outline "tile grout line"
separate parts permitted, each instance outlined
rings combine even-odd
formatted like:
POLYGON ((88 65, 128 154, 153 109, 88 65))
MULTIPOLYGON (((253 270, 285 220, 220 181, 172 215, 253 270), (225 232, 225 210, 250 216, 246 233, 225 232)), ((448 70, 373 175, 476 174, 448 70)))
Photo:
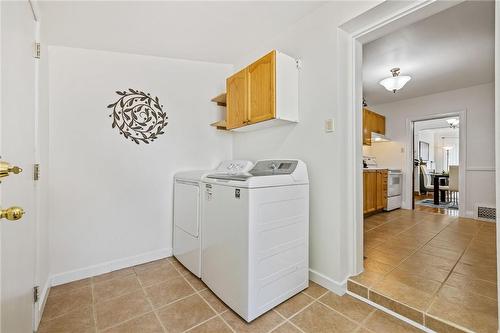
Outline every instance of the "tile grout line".
POLYGON ((234 333, 236 333, 234 329, 230 326, 222 316, 222 314, 223 314, 230 310, 227 309, 219 313, 216 310, 201 294, 202 291, 208 290, 208 288, 204 288, 200 290, 197 290, 188 280, 185 276, 189 274, 182 275, 180 271, 170 262, 174 268, 184 278, 185 282, 195 290, 197 295, 204 301, 215 314, 216 315, 212 317, 203 322, 196 325, 188 329, 187 331, 194 329, 194 328, 199 326, 217 317, 221 319, 226 326, 234 333))
MULTIPOLYGON (((396 300, 389 296, 386 296, 374 289, 375 285, 384 279, 391 273, 403 264, 406 260, 424 247, 428 244, 453 222, 448 222, 445 227, 440 230, 431 238, 426 242, 420 245, 407 256, 397 264, 392 269, 385 273, 383 275, 377 282, 370 286, 366 286, 355 281, 350 280, 352 282, 365 288, 366 288, 368 293, 366 299, 370 300, 370 292, 372 291, 376 293, 380 293, 382 296, 386 297, 391 300, 413 309, 417 311, 422 313, 423 317, 423 321, 425 322, 425 317, 426 311, 418 310, 406 304, 396 300)), ((395 235, 389 238, 394 238, 398 235, 410 229, 414 226, 424 223, 426 223, 423 221, 414 224, 410 227, 399 233, 395 235)), ((422 213, 423 215, 427 215, 427 213, 422 213)))
MULTIPOLYGON (((159 307, 155 308, 152 303, 152 302, 147 295, 145 288, 136 273, 134 273, 137 280, 143 292, 145 298, 151 306, 151 311, 149 311, 139 315, 133 316, 111 326, 104 329, 105 330, 118 326, 124 323, 138 318, 142 316, 150 313, 154 313, 156 317, 159 321, 163 329, 167 332, 157 314, 156 311, 165 307, 173 304, 177 302, 185 299, 196 294, 196 289, 195 291, 193 287, 193 293, 168 303, 164 304, 159 307)), ((128 295, 135 292, 140 290, 134 290, 134 291, 104 300, 103 302, 116 299, 120 297, 128 295)), ((164 283, 168 280, 165 280, 146 287, 148 288, 160 284, 164 283)), ((119 278, 119 277, 108 280, 110 281, 119 278)), ((174 269, 178 272, 178 270, 172 265, 174 269)), ((184 276, 180 276, 174 278, 179 278, 184 276)), ((169 263, 171 261, 166 261, 169 263)), ((164 260, 160 259, 158 260, 164 260)))
MULTIPOLYGON (((157 319, 164 333, 165 332, 166 333, 167 331, 156 310, 150 298, 149 298, 145 288, 142 282, 138 276, 136 274, 138 282, 144 294, 144 296, 148 302, 156 319, 157 319)), ((133 271, 136 273, 135 270, 133 271)))
POLYGON ((196 324, 193 326, 188 328, 188 329, 181 331, 181 333, 189 332, 190 331, 208 322, 209 321, 218 317, 218 314, 214 314, 214 315, 205 320, 201 321, 201 322, 196 324))
MULTIPOLYGON (((43 313, 40 321, 40 324, 42 319, 48 322, 57 319, 59 319, 64 316, 74 311, 80 310, 83 306, 80 306, 73 309, 70 309, 63 312, 53 317, 47 319, 43 317, 43 313)), ((85 288, 90 286, 91 290, 91 302, 90 307, 93 308, 93 304, 92 302, 93 296, 92 291, 92 287, 90 284, 85 286, 76 288, 72 290, 62 293, 63 294, 69 294, 85 288)), ((56 295, 55 297, 59 296, 60 295, 56 295)))
MULTIPOLYGON (((152 285, 143 286, 143 285, 139 277, 136 273, 131 274, 121 277, 116 277, 108 280, 108 281, 99 282, 96 284, 99 284, 104 282, 108 282, 113 280, 125 278, 135 275, 136 278, 139 284, 144 290, 145 292, 145 288, 148 288, 162 284, 170 280, 165 280, 151 284, 152 285)), ((105 302, 117 299, 117 298, 125 296, 138 291, 140 289, 135 289, 137 290, 128 291, 125 293, 102 300, 100 302, 105 302)), ((182 275, 178 276, 180 277, 173 277, 176 278, 180 278, 184 276, 182 275)), ((172 304, 170 303, 176 302, 174 301, 164 305, 172 304)), ((129 267, 132 268, 136 266, 134 266, 129 267)), ((162 260, 164 259, 160 259, 158 260, 162 260)), ((172 269, 178 270, 174 268, 172 269)), ((162 307, 164 306, 163 304, 162 307)))
MULTIPOLYGON (((424 316, 424 325, 425 327, 426 320, 425 320, 428 313, 435 301, 436 301, 439 291, 441 291, 446 282, 449 278, 453 272, 463 256, 472 243, 474 239, 477 235, 481 226, 476 231, 471 239, 465 248, 462 252, 458 259, 440 286, 437 291, 433 294, 432 299, 425 311, 423 311, 424 316)), ((452 323, 447 325, 452 326, 461 329, 461 326, 454 323, 452 323)), ((435 316, 430 316, 432 317, 437 320, 438 320, 442 321, 442 319, 435 316)))
MULTIPOLYGON (((383 276, 377 283, 384 279, 384 278, 403 264, 406 260, 424 247, 428 244, 435 238, 444 230, 448 227, 451 222, 449 222, 445 227, 438 232, 431 238, 426 242, 420 245, 412 252, 402 260, 399 262, 390 270, 387 273, 383 274, 383 276)), ((367 288, 368 291, 373 290, 375 290, 372 288, 376 285, 374 284, 370 287, 362 285, 363 287, 367 288)), ((426 222, 419 222, 415 224, 412 227, 414 226, 426 222)), ((400 234, 399 232, 395 237, 396 236, 400 234)), ((404 230, 407 231, 408 229, 404 230)), ((423 213, 426 214, 428 213, 423 213)))
POLYGON ((317 302, 340 315, 345 318, 352 322, 353 323, 358 326, 360 326, 360 324, 353 319, 344 314, 337 310, 324 303, 319 299, 317 299, 317 302))
MULTIPOLYGON (((227 309, 219 313, 218 313, 215 309, 201 294, 202 291, 209 290, 207 287, 196 292, 201 298, 216 314, 216 316, 209 319, 210 320, 216 317, 220 318, 223 322, 232 332, 236 333, 236 332, 222 316, 222 314, 223 314, 230 310, 227 309)), ((188 280, 183 276, 185 280, 192 288, 196 290, 188 280)), ((189 330, 194 329, 192 328, 199 326, 197 325, 196 325, 189 329, 189 330)), ((202 324, 201 322, 200 325, 202 324)))
POLYGON ((106 327, 102 329, 97 329, 97 332, 101 333, 104 332, 108 331, 113 328, 117 327, 125 323, 132 321, 148 314, 154 313, 154 310, 152 310, 136 315, 134 315, 120 322, 114 324, 110 326, 106 327))
POLYGON ((371 331, 373 330, 367 328, 365 325, 369 320, 370 318, 374 316, 374 315, 378 309, 377 308, 373 308, 375 309, 369 314, 368 315, 360 324, 360 328, 361 327, 365 329, 369 329, 367 330, 371 331))
POLYGON ((219 317, 231 331, 231 332, 236 333, 236 332, 223 317, 222 314, 227 312, 231 310, 226 310, 217 315, 219 316, 219 317))
MULTIPOLYGON (((307 308, 310 304, 314 303, 314 299, 313 298, 313 302, 306 306, 302 309, 298 311, 294 315, 290 316, 290 318, 287 318, 278 311, 275 309, 272 310, 275 312, 284 319, 284 323, 283 321, 281 324, 274 328, 272 329, 274 330, 288 323, 297 329, 302 333, 306 333, 306 332, 296 325, 289 319, 292 318, 303 310, 307 308)), ((272 331, 273 330, 269 331, 272 332, 272 331)))
MULTIPOLYGON (((425 317, 431 307, 437 296, 436 296, 445 284, 466 252, 477 237, 482 226, 480 225, 474 232, 467 245, 461 252, 461 253, 451 269, 448 273, 445 279, 441 282, 439 287, 436 291, 432 296, 432 301, 426 309, 427 310, 419 311, 423 314, 424 324, 423 326, 427 327, 425 324, 425 317)), ((448 229, 452 223, 456 222, 452 221, 447 223, 445 227, 440 230, 436 235, 429 240, 412 253, 412 255, 420 250, 428 244, 445 230, 449 230, 459 234, 466 235, 452 229, 448 229)), ((351 281, 356 284, 366 288, 369 292, 373 290, 373 286, 369 287, 363 285, 355 281, 351 281)), ((453 324, 449 326, 460 328, 458 329, 464 329, 459 325, 453 324)), ((396 266, 397 269, 400 265, 409 258, 407 257, 396 266)), ((389 297, 389 298, 398 303, 405 304, 395 300, 389 297)), ((430 316, 438 320, 442 320, 437 317, 430 316)), ((437 256, 435 256, 441 258, 443 257, 437 256)), ((467 328, 466 331, 470 331, 467 328)), ((447 216, 448 218, 452 217, 447 216)), ((449 322, 444 320, 442 321, 449 322)), ((457 221, 459 221, 458 217, 457 221)), ((387 274, 383 276, 385 277, 387 274)))

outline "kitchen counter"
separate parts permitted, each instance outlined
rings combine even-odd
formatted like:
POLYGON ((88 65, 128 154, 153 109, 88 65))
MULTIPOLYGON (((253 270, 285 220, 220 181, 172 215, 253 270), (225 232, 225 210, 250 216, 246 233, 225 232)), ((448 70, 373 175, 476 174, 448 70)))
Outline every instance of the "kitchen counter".
POLYGON ((388 168, 373 168, 369 167, 371 168, 363 168, 363 171, 371 171, 384 170, 388 170, 388 168))

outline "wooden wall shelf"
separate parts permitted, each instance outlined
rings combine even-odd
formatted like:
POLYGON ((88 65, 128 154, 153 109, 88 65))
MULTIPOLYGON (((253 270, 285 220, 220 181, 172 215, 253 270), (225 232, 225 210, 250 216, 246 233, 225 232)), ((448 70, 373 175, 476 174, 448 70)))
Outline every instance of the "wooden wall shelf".
POLYGON ((210 100, 213 102, 217 103, 218 106, 226 106, 226 93, 223 93, 217 96, 210 100))
POLYGON ((227 125, 225 120, 221 120, 216 122, 215 122, 211 124, 210 125, 217 128, 219 130, 227 130, 227 125))

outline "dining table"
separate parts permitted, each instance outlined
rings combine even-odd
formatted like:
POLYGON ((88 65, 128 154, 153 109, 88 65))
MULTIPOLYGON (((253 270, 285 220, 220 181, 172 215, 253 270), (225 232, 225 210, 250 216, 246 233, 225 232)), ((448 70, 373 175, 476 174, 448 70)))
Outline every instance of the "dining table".
POLYGON ((440 186, 441 180, 443 180, 449 178, 449 174, 437 174, 437 173, 433 175, 434 183, 434 204, 439 206, 440 202, 445 202, 446 200, 445 196, 446 196, 445 190, 440 190, 440 186))

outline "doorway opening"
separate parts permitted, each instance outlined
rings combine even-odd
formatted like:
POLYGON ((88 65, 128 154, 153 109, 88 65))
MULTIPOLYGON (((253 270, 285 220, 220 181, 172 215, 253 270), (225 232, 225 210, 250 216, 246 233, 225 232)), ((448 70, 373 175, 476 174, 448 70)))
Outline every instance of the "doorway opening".
MULTIPOLYGON (((373 23, 367 16, 345 26, 360 24, 345 38, 352 43, 352 54, 348 58, 354 63, 346 70, 354 73, 351 106, 355 113, 353 123, 357 129, 353 141, 358 143, 353 160, 358 162, 354 214, 356 221, 353 234, 353 273, 347 284, 348 291, 351 295, 377 304, 391 313, 426 331, 498 331, 496 262, 496 225, 471 218, 473 202, 481 200, 486 192, 490 201, 495 206, 495 174, 486 174, 489 167, 493 168, 493 158, 487 167, 469 167, 464 157, 477 164, 494 156, 495 127, 484 123, 479 127, 472 124, 486 116, 482 112, 487 110, 491 124, 495 114, 495 78, 491 72, 487 82, 469 86, 433 89, 424 93, 415 93, 418 83, 424 90, 437 82, 429 77, 419 83, 419 70, 433 67, 423 59, 433 62, 440 57, 418 57, 419 51, 428 56, 441 46, 432 49, 422 45, 428 38, 433 39, 446 30, 446 14, 454 13, 450 19, 455 22, 459 11, 470 12, 474 6, 490 6, 481 17, 489 17, 490 23, 480 34, 488 37, 489 60, 482 64, 494 63, 494 4, 467 1, 433 12, 433 5, 429 3, 400 11, 388 10, 389 15, 373 23), (438 204, 446 203, 458 205, 458 214, 444 214, 412 208, 426 203, 415 199, 415 167, 438 179, 438 204), (427 142, 419 126, 428 120, 444 120, 449 128, 457 127, 458 140, 445 133, 437 134, 439 157, 426 157, 432 142, 427 142), (388 207, 389 171, 396 168, 402 172, 401 206, 393 210, 388 207), (406 85, 382 89, 382 82, 394 68, 401 68, 401 75, 412 76, 406 85), (437 26, 419 42, 410 40, 417 35, 416 26, 434 21, 437 26), (481 144, 468 140, 469 155, 465 153, 465 133, 471 137, 488 137, 481 144), (370 45, 375 68, 373 72, 365 73, 370 45), (458 186, 449 186, 450 171, 458 173, 458 186), (464 175, 467 167, 467 176, 482 183, 482 191, 476 191, 478 183, 467 181, 464 175), (378 89, 387 95, 369 95, 370 90, 378 89), (477 104, 471 100, 480 96, 485 97, 477 104), (379 195, 386 209, 379 209, 379 195), (382 175, 369 177, 368 172, 382 175), (472 114, 468 127, 466 117, 472 114), (469 191, 465 191, 465 183, 469 184, 469 191), (452 314, 448 311, 451 306, 455 309, 452 314), (364 83, 371 79, 368 88, 364 83), (420 169, 425 161, 425 171, 420 169), (481 323, 473 319, 481 317, 481 323), (407 29, 415 29, 411 34, 407 29)), ((465 27, 472 22, 464 18, 459 25, 469 33, 474 29, 465 27)), ((461 73, 462 78, 470 78, 462 71, 468 66, 458 66, 452 74, 461 73)), ((451 74, 447 72, 434 79, 441 79, 451 74)), ((448 76, 448 83, 459 82, 448 76)), ((444 37, 442 41, 451 42, 452 38, 444 37)), ((430 75, 438 75, 432 69, 430 75)))
POLYGON ((465 193, 460 191, 460 184, 465 182, 465 176, 462 169, 465 163, 460 163, 460 156, 465 153, 465 147, 461 147, 461 141, 466 142, 466 140, 460 140, 460 134, 465 135, 465 133, 460 131, 460 125, 464 125, 465 120, 460 124, 460 114, 453 114, 444 116, 436 116, 432 118, 412 121, 413 178, 411 185, 413 190, 412 201, 412 208, 417 211, 443 214, 451 216, 459 216, 460 195, 465 193))

